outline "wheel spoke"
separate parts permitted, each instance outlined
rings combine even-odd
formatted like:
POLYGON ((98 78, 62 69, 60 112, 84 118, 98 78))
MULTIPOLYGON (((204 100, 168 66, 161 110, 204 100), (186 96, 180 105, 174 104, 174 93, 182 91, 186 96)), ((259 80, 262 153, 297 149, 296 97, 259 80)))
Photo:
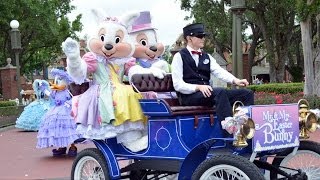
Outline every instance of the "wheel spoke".
POLYGON ((101 166, 97 161, 97 160, 91 157, 87 156, 86 156, 79 160, 79 161, 77 165, 78 167, 78 175, 75 176, 78 177, 82 180, 105 180, 104 173, 101 166))
POLYGON ((235 167, 226 165, 223 165, 223 167, 217 168, 215 168, 208 172, 206 174, 203 178, 203 179, 214 180, 239 180, 246 179, 246 178, 242 171, 238 172, 240 171, 235 170, 235 167))
MULTIPOLYGON (((300 169, 307 174, 309 180, 310 179, 317 179, 320 175, 320 155, 312 151, 306 150, 298 150, 295 156, 286 156, 283 160, 280 165, 284 167, 286 167, 296 169, 300 169)), ((298 171, 290 170, 283 168, 284 171, 291 174, 295 173, 298 171)), ((283 176, 278 176, 281 177, 283 176)))

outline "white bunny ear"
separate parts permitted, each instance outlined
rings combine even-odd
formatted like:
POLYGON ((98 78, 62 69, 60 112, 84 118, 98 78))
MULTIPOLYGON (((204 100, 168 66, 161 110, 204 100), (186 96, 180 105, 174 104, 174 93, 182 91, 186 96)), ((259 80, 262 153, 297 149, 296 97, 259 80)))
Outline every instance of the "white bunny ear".
POLYGON ((94 16, 96 23, 97 24, 98 24, 104 20, 107 16, 107 15, 103 10, 98 8, 99 9, 91 9, 91 11, 94 16))
POLYGON ((130 12, 120 17, 120 22, 127 27, 132 25, 134 21, 140 14, 140 12, 130 12))

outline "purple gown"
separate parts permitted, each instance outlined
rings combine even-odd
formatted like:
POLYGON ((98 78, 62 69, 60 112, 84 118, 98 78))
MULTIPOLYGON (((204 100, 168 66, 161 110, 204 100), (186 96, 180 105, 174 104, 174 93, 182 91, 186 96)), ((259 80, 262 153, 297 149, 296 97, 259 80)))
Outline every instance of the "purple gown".
POLYGON ((37 135, 38 140, 37 144, 37 148, 60 147, 66 147, 71 144, 76 140, 81 137, 76 131, 76 124, 73 117, 71 115, 71 96, 67 89, 60 91, 52 91, 50 95, 54 104, 54 106, 48 110, 48 111, 44 116, 37 135))

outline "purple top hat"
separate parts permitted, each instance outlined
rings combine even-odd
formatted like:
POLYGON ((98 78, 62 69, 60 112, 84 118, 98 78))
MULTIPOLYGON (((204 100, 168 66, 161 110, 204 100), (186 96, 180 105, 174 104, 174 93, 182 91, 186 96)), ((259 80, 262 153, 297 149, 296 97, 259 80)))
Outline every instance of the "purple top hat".
POLYGON ((128 32, 131 33, 132 33, 144 30, 153 29, 157 29, 153 27, 152 28, 150 12, 148 11, 144 11, 139 13, 141 14, 134 20, 133 24, 129 27, 128 28, 128 32))

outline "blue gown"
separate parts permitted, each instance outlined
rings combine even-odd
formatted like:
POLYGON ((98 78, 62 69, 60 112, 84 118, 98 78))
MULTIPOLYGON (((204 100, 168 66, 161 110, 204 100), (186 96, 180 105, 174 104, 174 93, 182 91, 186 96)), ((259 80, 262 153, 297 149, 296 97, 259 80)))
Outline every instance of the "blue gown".
POLYGON ((49 100, 44 98, 44 94, 39 88, 39 82, 43 83, 44 89, 48 89, 49 87, 49 83, 44 80, 42 80, 36 79, 33 84, 33 88, 35 92, 36 98, 36 100, 32 102, 24 108, 24 110, 21 114, 17 119, 15 127, 29 131, 38 131, 43 117, 50 107, 50 103, 49 100))

